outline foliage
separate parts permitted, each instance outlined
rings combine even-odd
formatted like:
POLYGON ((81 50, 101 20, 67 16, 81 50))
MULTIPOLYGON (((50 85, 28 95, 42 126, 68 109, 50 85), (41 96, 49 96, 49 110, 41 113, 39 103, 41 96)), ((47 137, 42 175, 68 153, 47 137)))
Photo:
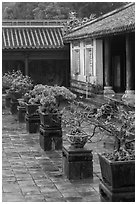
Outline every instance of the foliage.
POLYGON ((24 95, 24 100, 26 103, 35 104, 40 104, 40 102, 41 96, 45 88, 45 86, 41 84, 37 84, 39 85, 35 85, 33 89, 28 92, 24 95))
POLYGON ((59 87, 61 86, 53 86, 52 88, 51 86, 51 91, 54 96, 58 102, 59 104, 61 100, 73 101, 77 97, 76 94, 72 93, 70 90, 63 86, 59 87))
POLYGON ((81 106, 82 103, 77 101, 74 101, 70 103, 70 107, 69 105, 68 107, 63 109, 62 112, 62 125, 65 126, 68 130, 70 135, 78 135, 80 136, 84 134, 85 135, 87 135, 86 131, 84 130, 86 126, 85 122, 87 121, 86 118, 87 118, 88 110, 90 113, 92 108, 90 108, 90 110, 85 107, 82 109, 81 106))
POLYGON ((9 93, 13 93, 14 94, 15 92, 20 94, 22 96, 32 88, 33 86, 31 78, 28 76, 24 76, 20 70, 14 71, 14 70, 11 72, 5 73, 3 77, 2 78, 2 83, 3 87, 5 87, 9 88, 9 93))
POLYGON ((95 14, 97 18, 99 16, 103 14, 111 11, 129 2, 4 2, 2 3, 3 19, 67 19, 69 18, 69 14, 70 12, 74 12, 77 14, 76 18, 86 18, 84 17, 90 18, 91 14, 95 14))
POLYGON ((40 101, 40 107, 39 108, 40 112, 47 113, 58 113, 59 112, 56 99, 53 95, 46 96, 42 95, 42 97, 40 101))
POLYGON ((40 2, 37 7, 33 10, 34 14, 34 18, 37 19, 64 19, 68 18, 68 9, 69 11, 68 7, 63 6, 58 2, 40 2))
POLYGON ((134 146, 135 122, 135 113, 133 110, 129 110, 124 108, 123 105, 119 105, 119 107, 115 102, 111 102, 111 101, 106 104, 102 105, 98 110, 97 108, 97 113, 94 115, 95 119, 95 127, 99 127, 102 129, 103 129, 108 132, 111 136, 115 137, 115 149, 113 153, 109 154, 107 154, 107 157, 112 160, 124 160, 133 159, 135 156, 134 146))
POLYGON ((70 90, 65 87, 61 86, 63 87, 55 86, 45 86, 45 89, 42 94, 42 99, 40 101, 41 106, 40 108, 42 112, 57 112, 61 101, 63 100, 70 101, 74 100, 76 97, 77 96, 70 91, 70 90))
POLYGON ((133 149, 129 148, 129 150, 128 148, 125 152, 124 149, 120 149, 119 151, 114 150, 114 152, 108 153, 103 153, 104 156, 108 159, 114 161, 122 161, 135 160, 135 151, 133 147, 133 149))
POLYGON ((28 76, 24 76, 20 70, 15 71, 17 72, 13 71, 11 74, 11 78, 13 79, 11 83, 11 86, 9 90, 10 93, 14 93, 16 92, 20 94, 22 96, 32 88, 33 86, 31 78, 28 76))
POLYGON ((10 3, 9 1, 9 3, 3 2, 2 6, 3 8, 2 7, 3 13, 3 19, 21 19, 19 20, 24 19, 34 19, 33 11, 34 7, 35 9, 38 3, 32 2, 34 3, 26 2, 14 2, 10 3))
POLYGON ((92 107, 81 102, 74 101, 74 102, 69 105, 71 106, 66 108, 69 112, 69 114, 68 115, 66 109, 63 110, 62 118, 62 122, 65 127, 67 127, 71 135, 77 135, 81 136, 83 134, 87 134, 89 137, 88 139, 91 140, 93 136, 94 136, 96 132, 96 128, 100 128, 101 134, 103 130, 107 132, 112 136, 115 137, 115 149, 113 153, 107 154, 106 155, 108 158, 119 161, 133 159, 135 158, 134 144, 135 122, 135 113, 133 110, 129 110, 124 108, 123 105, 118 105, 114 102, 111 101, 102 105, 101 107, 94 111, 92 107), (86 131, 87 126, 88 127, 92 125, 94 125, 93 131, 91 135, 88 135, 86 131))
POLYGON ((30 90, 28 94, 27 92, 24 97, 25 101, 31 104, 40 104, 40 111, 45 112, 57 112, 58 107, 60 104, 61 100, 71 101, 75 99, 76 97, 77 96, 70 91, 70 90, 65 87, 55 86, 51 86, 39 84, 35 86, 34 86, 33 90, 30 90))
POLYGON ((113 133, 111 134, 115 134, 117 135, 119 131, 120 133, 125 131, 126 129, 126 134, 128 134, 130 132, 135 133, 135 112, 132 110, 124 110, 123 104, 118 106, 115 102, 111 102, 111 101, 103 105, 98 109, 97 108, 97 112, 95 116, 95 118, 99 121, 103 121, 101 122, 108 126, 109 126, 109 128, 113 133), (118 128, 115 124, 116 121, 118 121, 118 128))
POLYGON ((14 79, 17 75, 17 71, 16 73, 14 70, 12 72, 8 72, 3 75, 2 78, 2 87, 3 89, 8 88, 6 89, 10 88, 14 79))

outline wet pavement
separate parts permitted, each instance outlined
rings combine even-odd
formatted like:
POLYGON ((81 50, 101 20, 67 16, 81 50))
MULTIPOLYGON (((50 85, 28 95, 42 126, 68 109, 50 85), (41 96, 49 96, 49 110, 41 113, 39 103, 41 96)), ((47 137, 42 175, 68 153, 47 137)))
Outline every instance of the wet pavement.
MULTIPOLYGON (((25 123, 18 123, 16 115, 11 115, 7 109, 3 109, 2 138, 2 201, 5 202, 100 202, 99 189, 100 167, 98 162, 98 158, 97 153, 104 151, 103 141, 96 142, 101 138, 99 134, 93 139, 91 143, 85 144, 93 150, 93 179, 88 179, 75 181, 71 181, 66 178, 63 172, 62 151, 46 151, 42 150, 39 144, 39 133, 35 134, 30 134, 26 132, 26 127, 25 123)), ((63 130, 63 145, 70 145, 65 137, 65 133, 63 130)))

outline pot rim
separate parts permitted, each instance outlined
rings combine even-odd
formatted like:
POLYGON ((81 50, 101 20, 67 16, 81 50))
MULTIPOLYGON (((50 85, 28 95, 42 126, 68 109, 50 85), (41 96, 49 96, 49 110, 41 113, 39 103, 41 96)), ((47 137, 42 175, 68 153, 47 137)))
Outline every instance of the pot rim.
POLYGON ((25 102, 25 105, 30 106, 30 105, 33 106, 39 106, 41 104, 33 104, 25 102))
POLYGON ((56 113, 45 113, 40 110, 38 110, 39 113, 43 115, 62 115, 60 112, 56 113))
POLYGON ((88 137, 88 135, 83 133, 84 134, 74 134, 76 135, 66 133, 67 137, 68 136, 81 137, 88 137))
POLYGON ((103 153, 98 153, 98 156, 103 158, 105 161, 111 165, 116 165, 123 164, 127 164, 131 163, 135 164, 135 160, 131 160, 121 161, 114 161, 110 160, 103 155, 101 154, 103 153))

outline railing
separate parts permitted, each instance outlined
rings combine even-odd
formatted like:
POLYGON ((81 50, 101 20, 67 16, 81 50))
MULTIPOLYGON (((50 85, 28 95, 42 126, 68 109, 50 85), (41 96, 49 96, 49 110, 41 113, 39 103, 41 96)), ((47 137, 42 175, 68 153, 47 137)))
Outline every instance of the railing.
POLYGON ((66 20, 3 20, 2 22, 2 26, 6 26, 4 27, 11 26, 60 26, 60 27, 64 26, 64 24, 68 21, 66 20))

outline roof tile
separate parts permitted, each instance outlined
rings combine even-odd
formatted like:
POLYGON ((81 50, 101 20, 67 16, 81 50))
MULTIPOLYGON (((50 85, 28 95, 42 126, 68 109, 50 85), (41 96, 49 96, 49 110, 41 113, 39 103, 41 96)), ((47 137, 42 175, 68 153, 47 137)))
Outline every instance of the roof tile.
POLYGON ((78 28, 76 28, 71 32, 65 36, 64 37, 63 39, 66 41, 89 37, 101 37, 107 35, 113 34, 130 31, 135 30, 135 4, 132 3, 132 4, 127 5, 120 9, 114 11, 109 14, 94 20, 78 28))
POLYGON ((38 48, 42 49, 61 48, 64 46, 62 38, 62 32, 61 28, 54 27, 50 28, 46 27, 34 27, 36 28, 30 27, 32 28, 26 27, 18 27, 20 28, 14 27, 3 27, 2 30, 2 47, 4 50, 7 49, 40 49, 38 48))

